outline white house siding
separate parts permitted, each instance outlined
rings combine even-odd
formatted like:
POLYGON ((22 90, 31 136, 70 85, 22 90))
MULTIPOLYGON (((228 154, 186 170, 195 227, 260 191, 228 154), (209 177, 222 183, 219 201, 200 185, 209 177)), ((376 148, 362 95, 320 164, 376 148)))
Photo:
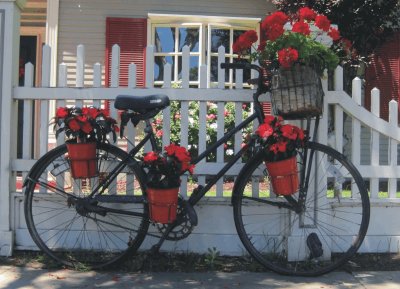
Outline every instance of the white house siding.
MULTIPOLYGON (((105 46, 105 39, 106 17, 121 17, 146 18, 149 13, 216 16, 235 17, 256 17, 263 18, 267 12, 273 10, 273 5, 264 0, 250 0, 246 1, 238 0, 221 0, 217 1, 209 0, 196 1, 192 0, 167 1, 163 0, 115 0, 111 1, 107 0, 82 0, 78 1, 66 0, 60 0, 58 51, 57 55, 58 63, 65 62, 68 66, 68 77, 71 84, 75 77, 75 64, 76 46, 80 44, 84 44, 86 48, 86 71, 90 75, 94 63, 99 62, 104 66, 105 46)), ((85 84, 91 84, 91 76, 86 79, 85 84)))

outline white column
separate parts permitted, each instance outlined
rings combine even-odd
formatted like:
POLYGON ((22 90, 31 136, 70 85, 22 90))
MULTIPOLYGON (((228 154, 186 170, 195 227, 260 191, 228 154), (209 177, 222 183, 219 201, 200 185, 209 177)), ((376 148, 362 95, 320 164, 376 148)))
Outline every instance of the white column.
MULTIPOLYGON (((50 86, 52 87, 56 86, 57 80, 57 59, 58 33, 59 11, 59 0, 47 0, 46 31, 46 38, 45 40, 47 45, 51 46, 51 54, 50 61, 51 65, 50 70, 50 86)), ((55 116, 55 111, 56 103, 55 101, 50 101, 49 108, 49 117, 55 116)), ((50 134, 54 134, 51 129, 50 134)))
POLYGON ((0 232, 0 255, 7 256, 12 254, 13 244, 13 234, 10 221, 11 217, 10 212, 11 199, 10 194, 12 188, 16 184, 11 182, 12 176, 10 168, 11 159, 16 157, 16 140, 17 108, 16 103, 12 101, 12 97, 13 87, 17 85, 18 81, 19 49, 19 44, 20 10, 27 1, 9 0, 0 0, 0 141, 0 232))
POLYGON ((46 44, 51 47, 51 73, 50 86, 56 86, 57 76, 56 72, 57 68, 57 55, 58 33, 59 11, 59 0, 53 0, 47 1, 47 5, 46 38, 46 44))

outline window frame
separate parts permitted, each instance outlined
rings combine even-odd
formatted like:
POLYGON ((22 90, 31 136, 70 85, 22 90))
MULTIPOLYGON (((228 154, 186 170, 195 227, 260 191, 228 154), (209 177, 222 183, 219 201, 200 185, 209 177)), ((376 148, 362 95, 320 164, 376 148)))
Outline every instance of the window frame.
MULTIPOLYGON (((160 14, 154 14, 148 13, 148 45, 155 45, 155 35, 156 27, 175 27, 175 35, 174 52, 170 53, 166 52, 155 52, 154 56, 172 56, 176 57, 174 73, 172 76, 172 81, 179 84, 178 73, 178 59, 182 54, 179 50, 179 45, 178 32, 180 27, 199 27, 199 52, 190 52, 190 56, 199 56, 198 69, 202 65, 207 64, 207 87, 215 87, 217 82, 211 82, 211 57, 215 57, 219 54, 211 51, 211 29, 230 29, 230 40, 229 38, 230 47, 225 52, 225 56, 231 62, 239 57, 232 50, 233 36, 234 38, 233 30, 256 30, 259 34, 261 18, 234 17, 216 16, 192 15, 160 14)), ((226 87, 234 88, 233 77, 234 72, 230 69, 228 81, 224 83, 226 87)), ((190 86, 198 87, 199 80, 195 81, 190 81, 190 86)), ((164 81, 154 81, 154 86, 161 86, 164 81)))

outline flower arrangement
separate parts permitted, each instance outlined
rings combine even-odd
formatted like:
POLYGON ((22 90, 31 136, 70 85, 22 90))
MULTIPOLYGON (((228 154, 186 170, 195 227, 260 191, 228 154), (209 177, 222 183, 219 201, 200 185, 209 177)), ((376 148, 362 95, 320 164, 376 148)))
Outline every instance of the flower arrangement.
POLYGON ((255 133, 255 136, 259 141, 265 150, 266 154, 266 160, 271 162, 284 160, 296 155, 296 149, 300 148, 304 145, 305 135, 304 130, 296 126, 282 123, 283 119, 280 117, 270 116, 266 116, 264 123, 259 126, 255 133))
POLYGON ((299 9, 295 15, 288 15, 283 12, 278 11, 266 17, 261 24, 262 30, 265 34, 263 39, 254 52, 250 52, 250 47, 259 39, 256 31, 252 30, 246 32, 239 36, 233 46, 233 51, 241 56, 243 55, 250 54, 250 61, 258 60, 260 64, 267 63, 272 63, 274 67, 290 68, 295 63, 301 63, 307 65, 313 65, 320 76, 325 68, 331 69, 335 69, 339 62, 340 58, 345 58, 350 54, 351 42, 341 37, 336 25, 332 25, 329 19, 324 15, 318 14, 307 6, 299 9))
POLYGON ((119 132, 119 128, 115 119, 111 118, 105 110, 93 107, 59 107, 56 112, 53 123, 55 124, 53 128, 56 133, 56 138, 62 132, 64 131, 69 143, 85 143, 98 141, 103 142, 107 140, 107 134, 112 133, 114 143, 116 140, 116 133, 119 132))
POLYGON ((147 178, 147 185, 150 187, 163 189, 179 187, 180 185, 180 177, 186 170, 192 175, 195 166, 190 163, 191 159, 189 152, 183 147, 173 144, 164 147, 165 152, 159 153, 152 151, 145 154, 143 158, 143 168, 148 169, 147 178))

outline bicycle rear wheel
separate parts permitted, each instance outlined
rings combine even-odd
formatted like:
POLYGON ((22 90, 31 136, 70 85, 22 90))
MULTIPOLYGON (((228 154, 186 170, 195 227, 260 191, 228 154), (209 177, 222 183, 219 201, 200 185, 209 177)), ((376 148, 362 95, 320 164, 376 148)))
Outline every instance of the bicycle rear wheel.
POLYGON ((71 177, 70 164, 66 157, 67 149, 65 145, 59 146, 42 157, 32 169, 25 191, 24 207, 27 226, 32 237, 37 246, 49 256, 62 264, 76 268, 101 268, 109 266, 127 258, 139 248, 145 237, 148 229, 148 206, 140 200, 143 193, 143 174, 137 163, 133 161, 120 172, 100 197, 91 198, 87 197, 100 183, 106 179, 114 167, 127 157, 127 153, 112 145, 97 143, 98 177, 83 179, 75 179, 71 177), (126 212, 136 214, 130 216, 126 212))
MULTIPOLYGON (((354 255, 360 246, 366 234, 369 222, 370 209, 368 193, 362 178, 356 169, 343 155, 329 147, 317 143, 309 142, 307 146, 308 154, 313 151, 312 161, 308 161, 311 171, 308 190, 306 196, 305 205, 301 212, 291 209, 288 200, 284 197, 274 195, 269 185, 268 173, 263 162, 263 153, 259 152, 246 164, 239 175, 233 191, 233 205, 235 224, 241 241, 250 254, 264 266, 280 274, 304 276, 316 276, 329 272, 342 265, 354 255)), ((298 158, 299 168, 303 166, 299 159, 305 151, 299 151, 298 158)), ((296 192, 292 197, 297 201, 300 192, 296 192)))

